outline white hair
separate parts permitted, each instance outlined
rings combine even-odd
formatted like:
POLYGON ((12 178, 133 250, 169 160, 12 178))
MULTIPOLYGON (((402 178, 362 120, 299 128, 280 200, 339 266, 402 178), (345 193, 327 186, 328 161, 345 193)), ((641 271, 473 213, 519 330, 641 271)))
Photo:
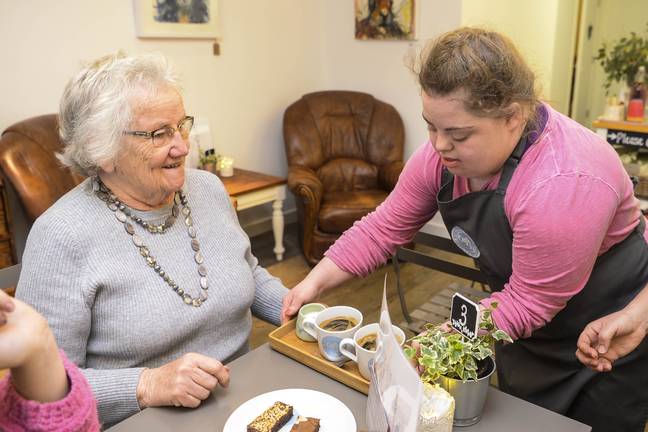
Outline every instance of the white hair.
POLYGON ((154 95, 157 91, 170 86, 180 91, 178 79, 164 56, 157 54, 150 54, 131 56, 119 52, 101 58, 87 65, 67 84, 60 103, 59 122, 59 135, 65 149, 58 156, 62 163, 80 174, 87 176, 98 174, 101 164, 114 163, 119 153, 123 133, 132 122, 133 108, 131 104, 143 91, 148 95, 154 95))

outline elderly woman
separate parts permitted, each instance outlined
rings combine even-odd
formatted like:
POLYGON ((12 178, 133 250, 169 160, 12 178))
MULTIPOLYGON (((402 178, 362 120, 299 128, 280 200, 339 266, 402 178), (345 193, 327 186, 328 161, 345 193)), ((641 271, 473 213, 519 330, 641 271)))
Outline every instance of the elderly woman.
POLYGON ((69 83, 62 98, 60 110, 60 136, 65 146, 61 161, 89 178, 60 199, 34 223, 28 239, 16 296, 30 303, 47 318, 58 342, 71 360, 81 367, 96 396, 101 421, 108 426, 150 406, 198 406, 217 385, 227 386, 230 372, 224 364, 247 351, 252 313, 265 320, 277 324, 286 288, 257 264, 222 183, 212 174, 185 168, 193 119, 186 114, 177 81, 164 59, 153 55, 130 57, 116 55, 105 57, 86 67, 69 83))

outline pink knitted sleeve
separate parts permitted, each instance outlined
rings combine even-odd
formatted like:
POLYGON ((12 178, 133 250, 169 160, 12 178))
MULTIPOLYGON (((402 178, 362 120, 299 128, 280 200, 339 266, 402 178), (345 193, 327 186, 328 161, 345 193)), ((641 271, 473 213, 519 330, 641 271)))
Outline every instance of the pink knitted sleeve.
POLYGON ((60 353, 67 374, 70 386, 69 393, 61 400, 48 403, 42 403, 24 399, 14 388, 11 381, 10 375, 0 382, 0 430, 8 432, 21 431, 72 431, 87 432, 100 430, 95 399, 88 383, 76 365, 69 360, 61 349, 60 353))

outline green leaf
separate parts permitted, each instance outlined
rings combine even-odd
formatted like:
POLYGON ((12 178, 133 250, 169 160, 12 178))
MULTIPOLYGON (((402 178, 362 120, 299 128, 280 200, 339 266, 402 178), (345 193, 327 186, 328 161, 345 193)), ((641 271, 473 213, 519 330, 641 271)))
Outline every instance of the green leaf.
POLYGON ((465 370, 470 371, 476 371, 477 369, 477 365, 475 360, 474 357, 470 357, 468 358, 467 358, 465 363, 464 366, 465 370))
POLYGON ((473 356, 478 360, 482 360, 492 355, 492 351, 490 348, 486 347, 480 346, 477 353, 473 356))
POLYGON ((436 363, 437 362, 433 359, 429 357, 421 357, 419 360, 419 364, 427 368, 433 369, 435 367, 436 363))
POLYGON ((475 380, 479 377, 477 377, 477 373, 474 371, 469 371, 471 372, 466 372, 465 377, 466 380, 475 380))
POLYGON ((464 380, 464 368, 462 364, 458 364, 455 369, 455 372, 460 379, 464 380))
POLYGON ((493 332, 492 336, 495 340, 500 341, 504 340, 505 341, 509 342, 513 342, 512 338, 504 331, 500 329, 499 329, 494 332, 493 332))
POLYGON ((411 359, 415 358, 417 350, 411 347, 407 346, 406 345, 403 349, 404 352, 407 357, 411 359))
POLYGON ((453 363, 459 362, 461 359, 464 353, 463 347, 459 347, 457 348, 453 348, 450 352, 450 358, 453 363))

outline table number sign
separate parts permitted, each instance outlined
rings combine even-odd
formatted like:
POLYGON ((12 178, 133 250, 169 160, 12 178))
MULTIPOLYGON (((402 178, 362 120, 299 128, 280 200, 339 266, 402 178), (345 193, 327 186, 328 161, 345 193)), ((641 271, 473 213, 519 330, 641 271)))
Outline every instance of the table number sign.
POLYGON ((451 315, 450 323, 452 328, 453 328, 469 339, 474 339, 477 335, 479 320, 479 306, 459 293, 455 293, 452 298, 451 315))

